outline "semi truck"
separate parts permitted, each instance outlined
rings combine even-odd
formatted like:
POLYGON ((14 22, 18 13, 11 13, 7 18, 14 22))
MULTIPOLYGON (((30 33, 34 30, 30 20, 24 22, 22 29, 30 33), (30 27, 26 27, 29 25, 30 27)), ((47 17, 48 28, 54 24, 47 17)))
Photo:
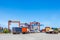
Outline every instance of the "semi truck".
POLYGON ((29 32, 29 29, 26 27, 21 27, 23 28, 17 27, 13 27, 12 30, 13 35, 14 34, 18 34, 23 33, 24 34, 29 32))
POLYGON ((22 27, 22 32, 23 34, 28 33, 31 31, 26 27, 22 27))
POLYGON ((45 33, 54 34, 58 34, 58 29, 57 31, 54 27, 54 29, 51 29, 45 33))
POLYGON ((17 27, 13 27, 12 29, 12 33, 15 34, 20 34, 22 32, 22 28, 17 27))

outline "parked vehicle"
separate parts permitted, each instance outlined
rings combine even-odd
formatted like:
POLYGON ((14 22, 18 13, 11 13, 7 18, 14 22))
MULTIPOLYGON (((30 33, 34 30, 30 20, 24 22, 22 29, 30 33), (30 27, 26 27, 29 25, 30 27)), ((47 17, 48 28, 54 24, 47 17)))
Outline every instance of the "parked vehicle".
POLYGON ((52 30, 48 30, 50 31, 46 31, 46 33, 52 33, 54 31, 52 30))
POLYGON ((54 34, 58 34, 58 31, 51 29, 45 33, 54 34))
POLYGON ((50 30, 52 28, 48 27, 45 27, 45 30, 46 32, 50 30))
POLYGON ((26 27, 22 27, 22 32, 23 34, 28 33, 28 28, 26 27))
POLYGON ((59 32, 58 29, 58 28, 52 28, 56 34, 57 33, 59 32))
POLYGON ((22 28, 17 27, 13 27, 12 29, 12 33, 15 34, 20 34, 22 32, 22 28))
POLYGON ((60 28, 58 28, 58 32, 60 33, 60 28))

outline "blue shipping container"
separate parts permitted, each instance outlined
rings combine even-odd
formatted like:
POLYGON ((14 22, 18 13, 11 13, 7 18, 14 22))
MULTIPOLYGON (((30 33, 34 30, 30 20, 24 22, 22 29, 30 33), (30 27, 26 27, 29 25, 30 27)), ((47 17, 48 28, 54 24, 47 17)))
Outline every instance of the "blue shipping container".
POLYGON ((13 33, 18 33, 22 32, 22 28, 17 27, 13 27, 12 29, 13 33))

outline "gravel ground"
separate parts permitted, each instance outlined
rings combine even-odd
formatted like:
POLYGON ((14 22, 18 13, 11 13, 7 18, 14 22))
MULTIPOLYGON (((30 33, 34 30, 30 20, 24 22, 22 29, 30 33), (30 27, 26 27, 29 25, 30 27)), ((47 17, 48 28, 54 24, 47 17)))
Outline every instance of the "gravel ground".
POLYGON ((9 34, 0 34, 0 40, 60 40, 60 34, 51 34, 39 33, 32 33, 28 34, 15 34, 17 35, 9 34))

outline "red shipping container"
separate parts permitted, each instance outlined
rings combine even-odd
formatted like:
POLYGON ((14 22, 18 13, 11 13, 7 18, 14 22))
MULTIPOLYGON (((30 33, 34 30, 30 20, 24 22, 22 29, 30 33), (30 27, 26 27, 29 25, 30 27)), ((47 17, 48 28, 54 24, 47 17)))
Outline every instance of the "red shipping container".
POLYGON ((27 27, 23 27, 22 30, 23 34, 25 32, 26 34, 27 30, 27 27))

